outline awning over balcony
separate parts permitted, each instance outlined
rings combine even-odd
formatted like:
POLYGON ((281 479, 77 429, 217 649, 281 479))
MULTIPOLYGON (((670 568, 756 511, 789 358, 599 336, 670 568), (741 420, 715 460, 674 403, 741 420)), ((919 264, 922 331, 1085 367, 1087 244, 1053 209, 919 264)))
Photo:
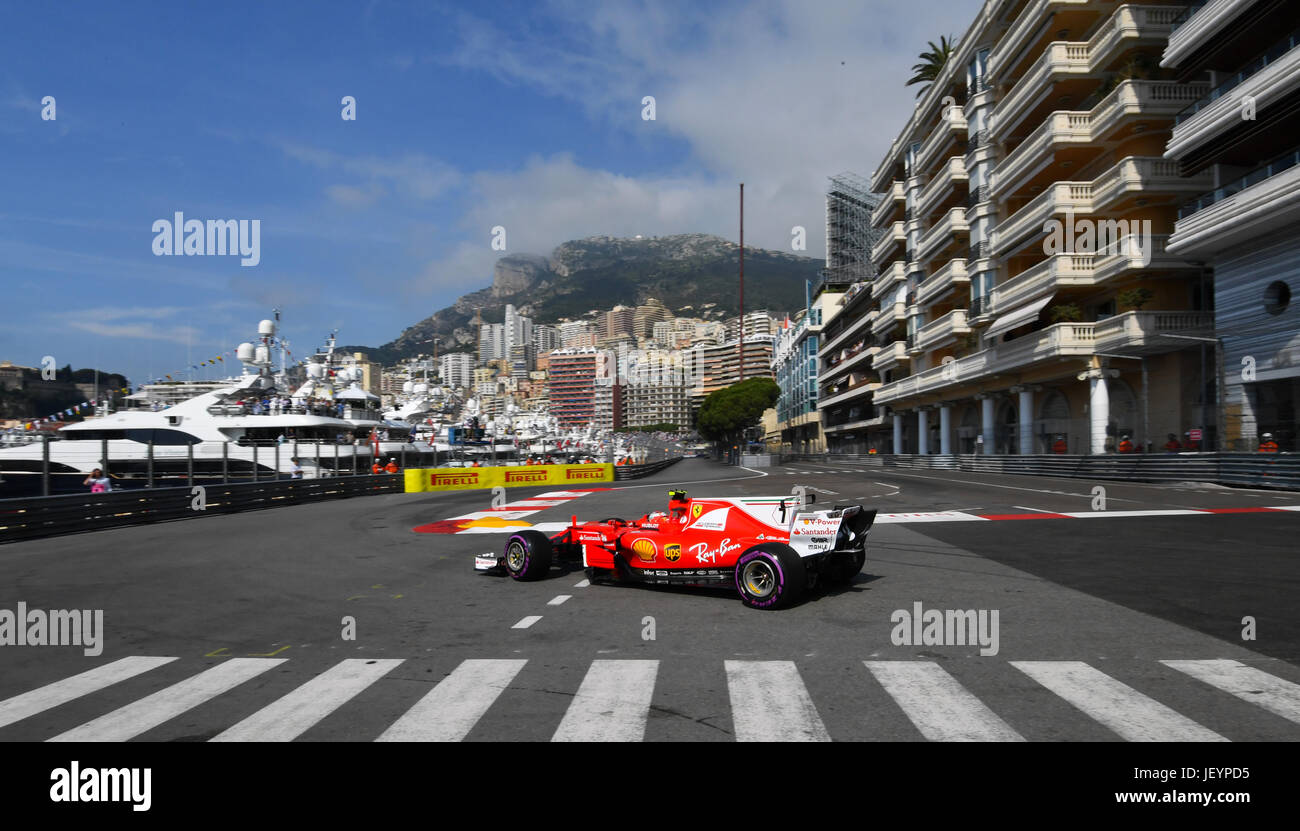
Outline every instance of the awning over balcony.
POLYGON ((1002 315, 993 324, 984 334, 985 339, 990 339, 1035 319, 1045 306, 1053 299, 1054 295, 1050 295, 1046 297, 1002 315))

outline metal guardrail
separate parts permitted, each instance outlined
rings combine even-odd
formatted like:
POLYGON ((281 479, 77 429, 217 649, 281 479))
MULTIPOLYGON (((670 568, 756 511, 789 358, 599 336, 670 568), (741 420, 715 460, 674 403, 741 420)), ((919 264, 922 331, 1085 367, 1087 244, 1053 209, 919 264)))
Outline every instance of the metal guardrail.
POLYGON ((680 461, 680 457, 675 457, 663 461, 640 465, 623 465, 614 467, 615 481, 621 481, 641 478, 660 471, 680 461))
POLYGON ((161 488, 0 500, 0 543, 12 541, 162 521, 185 519, 332 499, 404 491, 403 474, 372 474, 352 477, 332 477, 202 486, 161 488))
POLYGON ((783 457, 789 459, 911 469, 944 469, 971 472, 1050 476, 1068 478, 1111 479, 1163 483, 1198 482, 1292 490, 1300 490, 1300 455, 1247 453, 1190 453, 1172 454, 1143 454, 1069 455, 957 455, 815 454, 783 457))

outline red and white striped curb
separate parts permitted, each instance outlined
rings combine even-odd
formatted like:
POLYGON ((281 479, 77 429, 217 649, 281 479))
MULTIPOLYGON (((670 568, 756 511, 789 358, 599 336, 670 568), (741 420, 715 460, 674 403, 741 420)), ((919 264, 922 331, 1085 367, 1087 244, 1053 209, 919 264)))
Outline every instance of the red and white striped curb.
POLYGON ((1189 509, 1169 509, 1102 511, 1012 513, 1004 514, 976 514, 958 511, 943 511, 877 514, 876 524, 902 524, 932 522, 1027 520, 1078 518, 1088 519, 1105 518, 1179 516, 1250 513, 1275 513, 1300 512, 1300 505, 1290 506, 1189 509))
POLYGON ((562 506, 575 499, 606 488, 552 491, 496 507, 464 514, 413 528, 415 533, 468 534, 490 534, 509 533, 523 529, 531 529, 553 534, 568 525, 562 522, 534 524, 523 521, 523 518, 547 509, 562 506))

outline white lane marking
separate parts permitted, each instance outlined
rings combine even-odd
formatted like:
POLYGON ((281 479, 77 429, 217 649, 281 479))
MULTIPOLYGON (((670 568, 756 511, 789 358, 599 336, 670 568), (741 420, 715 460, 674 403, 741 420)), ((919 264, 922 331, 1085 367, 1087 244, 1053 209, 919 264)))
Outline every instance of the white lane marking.
POLYGON ((655 660, 594 660, 551 741, 557 742, 588 741, 643 741, 659 663, 655 660))
POLYGON ((590 582, 588 579, 584 579, 578 583, 573 586, 576 588, 585 588, 590 586, 590 582))
POLYGON ((402 663, 404 659, 346 659, 214 737, 212 742, 287 742, 292 741, 402 663))
POLYGON ((542 616, 538 615, 530 615, 523 618, 511 627, 513 629, 527 629, 540 620, 542 616))
POLYGON ((559 606, 571 598, 571 595, 558 595, 550 600, 547 605, 552 606, 559 606))
POLYGON ((1011 661, 1012 665, 1089 716, 1129 741, 1228 741, 1224 737, 1183 716, 1170 708, 1083 662, 1071 661, 1011 661))
POLYGON ((1026 511, 1038 513, 1050 513, 1054 514, 1058 512, 1053 511, 1049 511, 1030 507, 1016 505, 1015 508, 1026 511))
POLYGON ((790 661, 737 661, 727 660, 725 664, 736 741, 830 741, 829 737, 794 663, 790 661))
POLYGON ((0 728, 58 706, 176 660, 176 657, 156 657, 130 656, 95 668, 10 698, 0 702, 0 728))
POLYGON ((423 697, 376 739, 381 742, 412 741, 461 741, 526 664, 528 659, 470 659, 464 661, 448 676, 423 697))
POLYGON ((1221 659, 1217 660, 1162 660, 1163 664, 1184 673, 1293 722, 1300 723, 1300 686, 1234 660, 1221 659))
POLYGON ((1300 511, 1300 505, 1291 505, 1287 506, 1270 506, 1278 510, 1291 511, 1300 511))
POLYGON ((934 511, 932 512, 915 512, 878 514, 874 524, 929 522, 967 521, 990 521, 983 517, 958 511, 934 511))
POLYGON ((1183 509, 1156 509, 1155 510, 1109 511, 1059 512, 1064 516, 1075 518, 1123 517, 1154 516, 1173 516, 1196 515, 1210 516, 1215 515, 1207 511, 1183 509))
POLYGON ((930 741, 1024 741, 1023 737, 936 663, 917 661, 864 661, 866 666, 922 734, 930 741))
POLYGON ((839 495, 838 492, 817 487, 813 486, 808 486, 807 489, 808 490, 818 493, 830 495, 839 495))
POLYGON ((561 499, 566 501, 570 499, 586 496, 590 494, 590 491, 553 491, 539 494, 531 498, 536 499, 561 499))
MULTIPOLYGON (((501 520, 518 520, 539 512, 542 509, 523 509, 519 510, 490 510, 476 511, 448 518, 448 520, 469 520, 482 519, 490 517, 501 520)), ((523 526, 527 523, 519 523, 523 526)))
POLYGON ((154 728, 283 663, 288 659, 274 658, 234 658, 52 738, 50 742, 123 742, 154 728))
MULTIPOLYGON (((1092 499, 1093 493, 1078 493, 1004 485, 973 480, 963 480, 940 477, 901 473, 891 470, 888 475, 927 480, 932 481, 942 481, 978 487, 993 487, 1020 490, 1038 493, 1072 496, 1092 499)), ((1124 499, 1113 496, 1108 496, 1108 501, 1138 502, 1141 500, 1124 499)), ((1135 484, 1127 481, 1121 481, 1117 484, 1128 485, 1135 484)))

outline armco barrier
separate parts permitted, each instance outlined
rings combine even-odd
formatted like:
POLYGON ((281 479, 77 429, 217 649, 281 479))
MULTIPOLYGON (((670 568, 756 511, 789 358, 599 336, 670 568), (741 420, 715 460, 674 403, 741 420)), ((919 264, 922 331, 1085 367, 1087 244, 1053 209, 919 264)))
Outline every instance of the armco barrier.
POLYGON ((404 472, 404 484, 406 492, 421 492, 482 489, 501 486, 508 487, 546 486, 571 487, 614 481, 614 465, 610 464, 576 464, 572 465, 529 465, 509 466, 409 469, 404 472))
POLYGON ((96 494, 67 495, 0 500, 0 542, 4 542, 161 521, 185 519, 315 501, 402 491, 402 478, 398 473, 216 485, 206 484, 200 488, 176 487, 118 491, 96 494))
POLYGON ((887 468, 918 469, 944 469, 974 472, 1165 483, 1196 482, 1283 489, 1300 489, 1300 454, 1213 453, 1153 454, 1060 455, 877 455, 855 454, 803 455, 791 459, 887 468))
POLYGON ((639 465, 626 465, 614 466, 614 476, 617 481, 628 480, 641 478, 663 470, 679 461, 681 457, 675 457, 663 461, 639 465))

